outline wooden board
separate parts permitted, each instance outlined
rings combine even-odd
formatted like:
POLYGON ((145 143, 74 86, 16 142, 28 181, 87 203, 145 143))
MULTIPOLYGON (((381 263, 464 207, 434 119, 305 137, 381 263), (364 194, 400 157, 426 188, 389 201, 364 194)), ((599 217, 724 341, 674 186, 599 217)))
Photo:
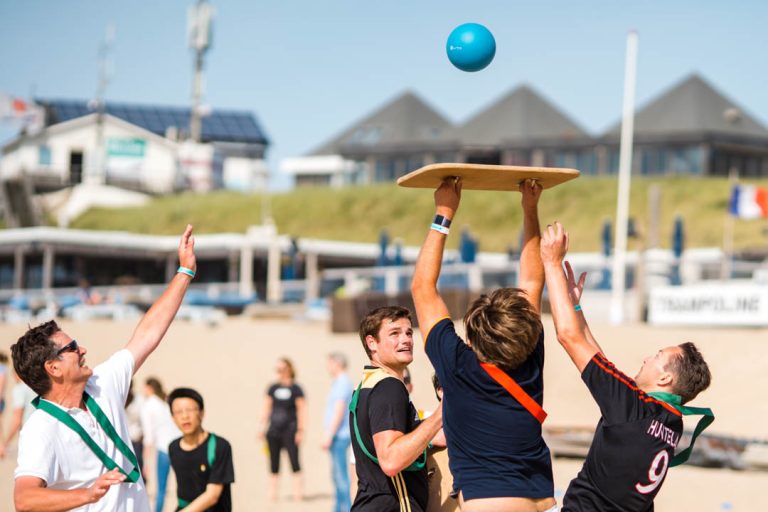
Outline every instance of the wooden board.
POLYGON ((462 190, 480 190, 517 191, 521 182, 528 178, 536 179, 544 189, 550 188, 578 177, 580 173, 577 169, 516 166, 450 163, 439 163, 425 166, 398 179, 397 184, 404 187, 436 189, 446 177, 461 177, 463 183, 462 190))

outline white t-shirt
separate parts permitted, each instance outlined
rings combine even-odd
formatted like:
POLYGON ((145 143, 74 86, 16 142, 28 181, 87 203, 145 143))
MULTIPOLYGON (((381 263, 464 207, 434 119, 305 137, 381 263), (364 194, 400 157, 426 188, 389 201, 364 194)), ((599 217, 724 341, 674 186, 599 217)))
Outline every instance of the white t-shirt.
POLYGON ((23 382, 19 381, 15 385, 12 391, 12 408, 15 409, 23 408, 23 415, 22 424, 26 422, 35 410, 35 408, 31 403, 37 395, 32 389, 23 382))
POLYGON ((142 441, 143 437, 143 431, 141 423, 141 411, 144 401, 144 397, 139 394, 134 394, 134 400, 126 408, 126 417, 128 424, 129 433, 132 441, 135 442, 142 441))
MULTIPOLYGON (((37 408, 24 425, 20 434, 18 459, 14 477, 31 476, 44 480, 49 488, 66 490, 90 487, 96 479, 108 470, 75 431, 44 411, 37 408)), ((105 362, 95 367, 93 375, 86 384, 86 390, 96 401, 114 427, 119 436, 130 446, 127 423, 124 412, 124 405, 135 363, 131 353, 125 349, 117 352, 105 362)), ((94 504, 86 505, 73 510, 80 512, 144 512, 150 509, 143 479, 139 478, 137 483, 123 483, 112 486, 103 498, 94 504)), ((126 472, 131 472, 133 466, 108 437, 89 412, 76 407, 71 409, 61 408, 72 416, 104 451, 112 459, 126 472)))
POLYGON ((170 409, 166 402, 155 395, 149 395, 144 401, 141 408, 141 425, 144 436, 144 445, 152 446, 159 451, 168 454, 168 447, 172 441, 182 436, 182 434, 176 426, 170 413, 170 409))

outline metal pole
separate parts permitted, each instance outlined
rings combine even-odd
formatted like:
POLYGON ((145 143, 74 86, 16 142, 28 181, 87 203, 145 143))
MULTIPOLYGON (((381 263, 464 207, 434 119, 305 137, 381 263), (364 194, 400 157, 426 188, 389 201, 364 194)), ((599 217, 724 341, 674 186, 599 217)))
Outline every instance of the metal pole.
MULTIPOLYGON (((730 209, 727 210, 724 223, 723 240, 723 254, 720 271, 720 279, 724 281, 730 279, 732 273, 734 245, 735 221, 734 215, 731 214, 730 209)), ((736 166, 730 168, 729 173, 729 194, 732 194, 734 187, 739 183, 739 170, 736 166)))
POLYGON ((104 41, 99 48, 99 77, 96 95, 94 102, 96 111, 96 140, 94 157, 90 159, 91 168, 81 174, 84 182, 94 184, 104 184, 106 180, 106 166, 107 162, 104 138, 105 94, 111 79, 112 72, 110 58, 111 47, 115 37, 115 28, 114 24, 108 24, 104 41))
POLYGON ((621 324, 624 320, 625 271, 628 220, 634 121, 634 102, 635 97, 638 35, 635 31, 630 31, 627 38, 622 125, 621 134, 618 190, 614 254, 612 274, 612 291, 610 317, 613 324, 621 324))
POLYGON ((201 100, 204 86, 203 81, 204 55, 211 43, 211 26, 213 14, 212 8, 203 0, 198 0, 196 4, 190 8, 188 16, 188 29, 189 47, 195 51, 194 64, 194 71, 192 97, 192 107, 190 115, 190 139, 195 142, 201 142, 202 126, 201 100))
POLYGON ((200 114, 200 108, 202 92, 203 72, 203 54, 204 50, 196 49, 192 99, 192 105, 190 121, 190 138, 195 142, 201 142, 202 120, 200 114))

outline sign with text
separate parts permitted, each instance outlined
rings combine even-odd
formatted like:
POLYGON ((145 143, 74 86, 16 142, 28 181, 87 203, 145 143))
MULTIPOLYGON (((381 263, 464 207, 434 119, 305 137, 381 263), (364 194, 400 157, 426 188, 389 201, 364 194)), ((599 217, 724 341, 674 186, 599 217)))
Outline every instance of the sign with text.
POLYGON ((768 326, 768 286, 751 283, 725 284, 720 283, 712 285, 666 287, 655 288, 651 291, 649 306, 649 323, 656 325, 736 326, 748 326, 753 327, 768 326))
POLYGON ((110 157, 123 157, 144 158, 146 147, 146 142, 144 139, 136 138, 109 138, 106 142, 107 155, 110 157))
POLYGON ((107 138, 106 144, 107 167, 111 175, 133 175, 141 170, 143 164, 146 151, 146 140, 138 138, 107 138))

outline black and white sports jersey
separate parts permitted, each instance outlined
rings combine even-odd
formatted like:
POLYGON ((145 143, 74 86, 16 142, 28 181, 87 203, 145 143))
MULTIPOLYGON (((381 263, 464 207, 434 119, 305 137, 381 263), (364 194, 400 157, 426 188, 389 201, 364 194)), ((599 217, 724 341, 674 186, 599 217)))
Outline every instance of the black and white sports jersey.
POLYGON ((582 378, 601 410, 601 416, 587 458, 580 472, 570 484, 563 500, 562 512, 646 512, 653 511, 653 501, 663 482, 683 430, 682 414, 673 407, 650 396, 638 388, 633 380, 616 369, 602 354, 597 353, 583 370, 582 378))

